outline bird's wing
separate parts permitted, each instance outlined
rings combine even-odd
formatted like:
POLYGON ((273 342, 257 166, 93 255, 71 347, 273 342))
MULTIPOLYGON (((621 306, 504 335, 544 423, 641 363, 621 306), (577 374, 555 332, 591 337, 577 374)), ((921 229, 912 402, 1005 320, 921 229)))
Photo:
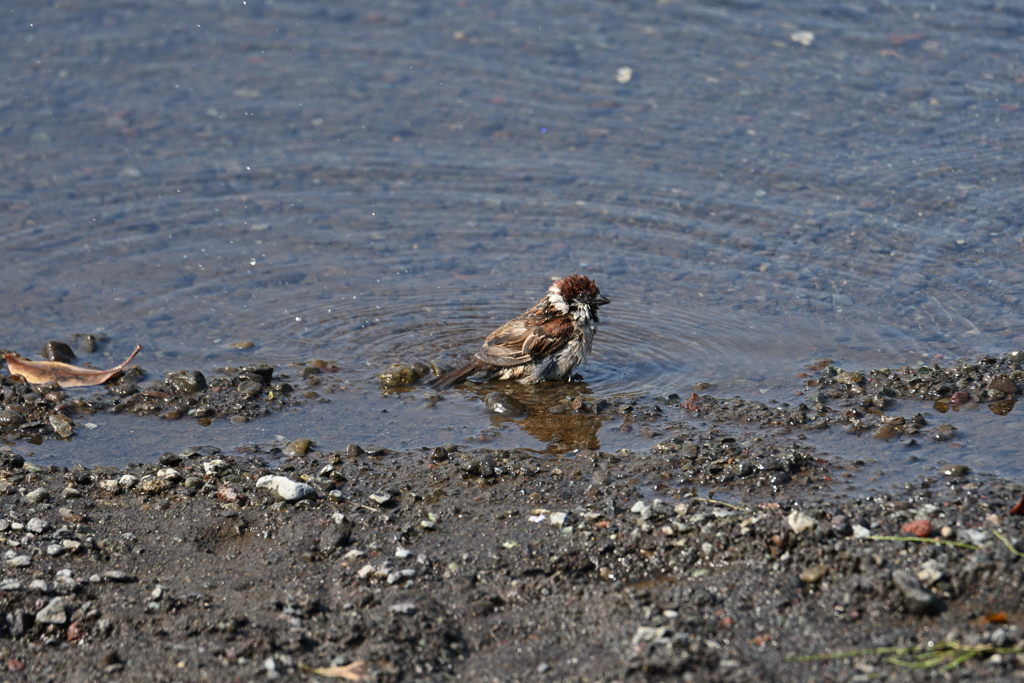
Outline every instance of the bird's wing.
POLYGON ((477 353, 476 358, 491 365, 501 367, 510 367, 532 362, 539 357, 555 352, 565 345, 573 327, 571 319, 560 317, 542 323, 530 324, 534 321, 523 320, 519 319, 511 321, 491 334, 477 353))

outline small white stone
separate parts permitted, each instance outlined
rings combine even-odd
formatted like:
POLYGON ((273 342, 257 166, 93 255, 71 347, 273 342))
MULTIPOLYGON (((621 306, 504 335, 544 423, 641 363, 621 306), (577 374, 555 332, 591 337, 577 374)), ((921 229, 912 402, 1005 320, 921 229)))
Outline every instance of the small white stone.
POLYGON ((177 469, 173 468, 162 468, 157 473, 157 477, 168 481, 174 483, 181 481, 183 477, 177 469))
POLYGON ((18 568, 31 566, 32 562, 31 557, 27 555, 18 555, 7 560, 7 566, 18 568))
POLYGON ((270 491, 282 499, 288 501, 295 501, 307 498, 312 498, 316 497, 316 491, 310 485, 303 483, 294 481, 282 476, 272 475, 267 475, 258 480, 256 486, 259 488, 264 488, 270 491))
POLYGON ((357 576, 361 579, 365 579, 375 572, 376 568, 371 564, 366 564, 360 568, 357 572, 357 576))
POLYGON ((121 486, 126 489, 130 489, 134 487, 138 483, 139 479, 135 476, 130 474, 122 475, 118 481, 121 486))
POLYGON ((120 493, 121 487, 118 481, 119 480, 110 479, 106 480, 99 481, 99 487, 103 490, 113 494, 120 493))
POLYGON ((215 459, 203 463, 203 468, 206 475, 212 475, 220 473, 228 468, 228 464, 222 459, 215 459))
POLYGON ((632 68, 627 66, 622 67, 618 68, 615 78, 618 83, 623 84, 629 83, 633 76, 633 72, 632 68))
POLYGON ((26 525, 26 531, 36 534, 41 534, 50 529, 50 524, 46 521, 37 517, 33 517, 26 525))
POLYGON ((562 527, 566 521, 568 513, 564 512, 552 512, 548 520, 550 525, 558 527, 562 527))
POLYGON ((813 528, 816 524, 815 519, 802 511, 794 510, 787 517, 787 522, 790 527, 795 533, 799 534, 806 530, 813 528))
POLYGON ((54 543, 56 544, 51 544, 46 547, 46 554, 51 557, 56 557, 64 554, 65 550, 64 546, 62 544, 58 544, 54 543))
POLYGON ((407 549, 400 547, 398 547, 395 552, 395 557, 399 559, 405 559, 411 556, 412 552, 407 549))

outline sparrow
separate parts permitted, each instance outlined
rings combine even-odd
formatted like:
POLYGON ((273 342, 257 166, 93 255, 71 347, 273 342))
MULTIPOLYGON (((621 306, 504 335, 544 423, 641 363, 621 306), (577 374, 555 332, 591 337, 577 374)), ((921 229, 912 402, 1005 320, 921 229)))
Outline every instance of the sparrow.
POLYGON ((566 380, 576 367, 587 360, 599 320, 598 309, 611 301, 601 294, 596 284, 586 276, 573 274, 554 282, 549 288, 544 298, 531 308, 492 332, 470 363, 432 379, 429 384, 440 391, 467 379, 485 381, 493 379, 514 380, 524 384, 534 384, 550 380, 566 380))

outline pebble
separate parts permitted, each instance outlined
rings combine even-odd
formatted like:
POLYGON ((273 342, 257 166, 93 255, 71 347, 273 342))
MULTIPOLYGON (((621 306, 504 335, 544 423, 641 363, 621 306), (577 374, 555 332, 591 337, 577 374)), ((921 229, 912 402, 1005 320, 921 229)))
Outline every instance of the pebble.
POLYGON ((384 493, 376 493, 370 495, 369 498, 379 506, 383 507, 387 506, 393 502, 393 498, 390 494, 384 493))
POLYGON ((906 609, 911 615, 937 614, 942 608, 942 601, 935 595, 923 587, 921 583, 915 576, 904 570, 893 570, 892 575, 892 581, 903 595, 906 609))
POLYGON ((528 411, 523 404, 501 392, 491 392, 485 396, 484 401, 485 406, 490 412, 495 414, 513 418, 524 417, 528 415, 528 411))
POLYGON ((51 592, 51 589, 49 585, 45 580, 39 579, 35 579, 30 582, 28 588, 29 590, 45 594, 51 592))
POLYGON ((101 480, 98 485, 100 489, 110 493, 115 494, 120 493, 121 487, 118 481, 119 480, 109 479, 107 480, 101 480))
POLYGON ((157 477, 172 483, 176 483, 183 480, 182 474, 176 469, 172 467, 160 469, 157 473, 157 477))
POLYGON ((117 481, 120 485, 126 489, 130 489, 136 486, 139 480, 136 476, 129 474, 123 474, 117 481))
POLYGON ((416 576, 416 568, 409 568, 392 572, 388 574, 386 581, 390 586, 404 579, 410 579, 416 576))
POLYGON ((37 623, 50 624, 55 624, 59 625, 67 622, 67 616, 66 612, 67 604, 67 599, 62 597, 57 597, 53 599, 34 616, 37 623))
POLYGON ((923 538, 929 538, 932 534, 932 528, 930 522, 924 519, 911 520, 902 525, 901 534, 908 534, 923 538))
POLYGON ((943 539, 951 539, 955 537, 955 530, 951 527, 947 525, 942 527, 940 531, 940 534, 943 539))
POLYGON ((50 499, 50 493, 46 488, 40 487, 26 494, 24 498, 25 502, 33 505, 46 502, 50 499))
POLYGON ((275 475, 267 475, 258 480, 256 486, 259 488, 264 488, 270 491, 285 501, 295 501, 303 499, 316 497, 316 492, 314 488, 307 484, 291 480, 286 477, 275 475))
POLYGON ((73 421, 65 416, 58 413, 54 413, 48 416, 48 420, 51 426, 60 437, 65 438, 72 436, 74 423, 73 421))
POLYGON ((21 581, 14 579, 8 579, 0 582, 0 591, 19 591, 23 589, 23 585, 21 581))
POLYGON ((331 554, 335 549, 349 541, 351 534, 351 523, 346 524, 332 524, 325 528, 320 537, 319 542, 319 551, 325 555, 331 554))
POLYGON ((416 604, 411 602, 406 602, 402 603, 397 603, 390 606, 389 610, 393 613, 408 615, 414 614, 417 610, 416 604))
POLYGON ((286 456, 292 457, 304 455, 306 454, 312 444, 311 440, 307 438, 299 438, 287 444, 283 451, 286 456))
POLYGON ((215 459, 203 463, 203 467, 204 473, 208 476, 212 476, 220 473, 228 468, 228 463, 221 459, 215 459))
POLYGON ((65 553, 65 547, 61 544, 51 544, 46 547, 46 554, 51 557, 57 557, 65 553))
POLYGON ((7 565, 11 567, 19 568, 31 566, 32 562, 31 557, 27 555, 18 555, 7 560, 7 565))
POLYGON ((32 517, 26 525, 26 530, 35 534, 40 534, 44 533, 50 529, 50 524, 46 521, 37 517, 32 517))
POLYGON ((566 522, 568 517, 568 513, 564 512, 552 512, 548 520, 549 524, 556 527, 562 527, 566 522))
POLYGON ((222 485, 217 488, 216 497, 225 503, 243 505, 246 501, 246 496, 230 486, 222 485))
POLYGON ((928 559, 916 573, 916 577, 925 587, 929 587, 940 581, 946 577, 945 568, 933 559, 928 559))
POLYGON ((69 487, 63 491, 61 495, 63 499, 67 500, 80 498, 81 494, 79 490, 69 487))
POLYGON ((787 517, 787 522, 790 527, 795 533, 799 534, 806 530, 813 528, 816 524, 815 519, 802 511, 794 510, 787 517))
POLYGON ((135 577, 119 570, 111 570, 102 573, 102 578, 112 582, 121 583, 128 583, 136 581, 135 577))
POLYGON ((828 572, 828 567, 824 565, 816 565, 805 569, 799 574, 799 578, 806 583, 812 584, 817 583, 823 579, 828 572))
POLYGON ((983 543, 988 539, 988 534, 983 531, 975 529, 962 529, 958 535, 963 540, 976 545, 983 543))

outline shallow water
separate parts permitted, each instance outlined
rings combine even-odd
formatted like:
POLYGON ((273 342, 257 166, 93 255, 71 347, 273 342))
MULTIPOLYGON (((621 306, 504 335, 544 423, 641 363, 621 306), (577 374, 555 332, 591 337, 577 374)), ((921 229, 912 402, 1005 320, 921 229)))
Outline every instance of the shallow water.
MULTIPOLYGON (((889 366, 1024 347, 1020 299, 1022 138, 1020 41, 1024 18, 1015 8, 968 2, 944 9, 925 3, 661 2, 653 3, 345 3, 344 7, 309 2, 57 4, 8 3, 0 30, 0 213, 3 234, 0 312, 3 347, 31 355, 48 339, 104 331, 106 360, 117 362, 138 342, 149 373, 259 361, 278 364, 324 358, 338 363, 347 389, 313 414, 278 416, 275 429, 289 438, 320 430, 323 444, 434 445, 493 430, 476 394, 459 390, 427 413, 422 394, 379 398, 374 375, 395 360, 467 359, 490 330, 535 302, 553 277, 584 271, 612 298, 584 376, 593 396, 686 391, 702 380, 717 394, 790 399, 803 365, 825 355, 848 367, 889 366), (809 47, 792 40, 799 30, 814 32, 809 47), (628 83, 615 80, 626 65, 633 70, 628 83)), ((180 426, 132 421, 125 448, 143 461, 159 453, 160 436, 180 426)), ((901 462, 875 443, 849 439, 834 447, 844 456, 901 462)), ((489 439, 504 446, 544 447, 544 438, 506 424, 489 439)), ((979 449, 980 469, 1020 476, 1002 448, 979 449)), ((66 457, 101 463, 110 453, 83 437, 66 457)), ((645 444, 598 426, 601 449, 645 444)), ((261 439, 244 428, 222 438, 261 439)))

